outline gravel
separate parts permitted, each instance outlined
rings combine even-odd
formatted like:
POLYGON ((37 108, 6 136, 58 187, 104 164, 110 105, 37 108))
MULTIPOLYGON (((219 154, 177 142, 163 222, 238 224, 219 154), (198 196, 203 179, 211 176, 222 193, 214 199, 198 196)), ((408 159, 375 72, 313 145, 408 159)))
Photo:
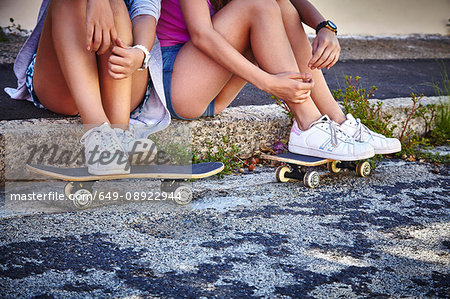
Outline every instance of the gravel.
POLYGON ((387 296, 392 297, 443 297, 448 295, 450 234, 448 165, 437 167, 424 163, 383 160, 369 178, 359 178, 352 171, 333 175, 321 168, 322 182, 318 189, 307 189, 301 182, 277 183, 274 178, 274 169, 259 167, 254 173, 228 176, 221 180, 214 178, 200 180, 193 183, 195 199, 189 206, 178 206, 171 202, 151 202, 107 204, 86 210, 54 213, 30 211, 18 214, 11 213, 0 220, 2 235, 0 243, 0 296, 8 298, 42 296, 67 297, 130 297, 134 296, 187 297, 333 297, 387 296))

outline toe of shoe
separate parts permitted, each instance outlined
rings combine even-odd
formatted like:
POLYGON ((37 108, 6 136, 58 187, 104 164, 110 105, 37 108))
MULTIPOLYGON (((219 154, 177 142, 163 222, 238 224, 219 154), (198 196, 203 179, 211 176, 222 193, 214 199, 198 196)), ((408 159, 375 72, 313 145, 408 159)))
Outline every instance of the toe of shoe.
POLYGON ((388 154, 395 153, 401 151, 402 145, 401 147, 401 143, 398 139, 394 138, 386 138, 383 143, 375 148, 375 153, 378 154, 388 154))

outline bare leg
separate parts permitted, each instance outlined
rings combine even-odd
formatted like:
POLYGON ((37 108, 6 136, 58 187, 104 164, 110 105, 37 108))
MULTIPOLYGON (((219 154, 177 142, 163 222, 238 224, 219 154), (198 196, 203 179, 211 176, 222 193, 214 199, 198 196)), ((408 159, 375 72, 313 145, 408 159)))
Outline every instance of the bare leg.
MULTIPOLYGON (((250 0, 248 1, 233 1, 217 13, 213 18, 213 26, 234 48, 243 53, 251 47, 254 56, 260 67, 270 73, 295 72, 299 71, 296 61, 284 28, 280 10, 275 1, 250 0)), ((188 42, 180 51, 176 59, 173 72, 171 89, 172 93, 172 101, 175 109, 180 116, 191 118, 197 117, 203 113, 209 103, 223 91, 222 97, 235 96, 235 89, 223 89, 232 77, 231 73, 194 46, 192 42, 188 42)), ((290 105, 292 111, 303 128, 307 127, 310 123, 320 117, 320 113, 312 101, 309 100, 302 104, 290 105)), ((231 83, 238 87, 244 82, 234 79, 231 83)))
MULTIPOLYGON (((215 114, 221 113, 224 109, 228 107, 245 85, 248 82, 234 74, 215 98, 215 114)), ((256 64, 256 61, 252 53, 251 49, 247 49, 243 54, 246 58, 256 64)))
MULTIPOLYGON (((142 99, 144 95, 148 78, 148 71, 136 72, 133 77, 117 80, 111 77, 108 72, 108 60, 111 52, 110 51, 98 57, 98 64, 102 101, 105 112, 110 122, 114 126, 118 126, 126 129, 128 125, 130 111, 135 108, 142 99), (135 84, 133 85, 133 79, 135 84)), ((125 44, 130 45, 133 43, 132 28, 127 9, 123 0, 110 0, 111 5, 114 15, 116 29, 119 37, 125 44)))
POLYGON ((97 59, 96 54, 85 50, 85 31, 86 1, 66 0, 68 1, 51 1, 37 52, 34 79, 34 87, 37 95, 43 105, 50 110, 58 113, 69 114, 75 114, 78 110, 84 124, 99 124, 109 121, 103 109, 101 100, 97 66, 97 59))
POLYGON ((341 123, 347 119, 337 103, 334 99, 329 89, 321 70, 311 70, 307 65, 312 56, 312 48, 305 32, 298 13, 296 9, 289 0, 277 0, 277 1, 282 13, 284 25, 299 68, 301 72, 311 73, 315 84, 311 92, 311 96, 315 104, 318 108, 321 114, 327 114, 330 118, 339 123, 341 123))

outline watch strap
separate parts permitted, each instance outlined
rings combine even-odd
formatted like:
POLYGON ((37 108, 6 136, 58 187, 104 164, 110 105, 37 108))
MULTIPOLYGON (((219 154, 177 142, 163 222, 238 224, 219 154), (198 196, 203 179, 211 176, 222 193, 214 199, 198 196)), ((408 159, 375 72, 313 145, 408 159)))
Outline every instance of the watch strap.
POLYGON ((150 53, 146 47, 138 44, 139 45, 134 45, 133 48, 135 48, 139 49, 143 51, 145 55, 142 66, 137 70, 144 70, 148 68, 149 66, 150 57, 151 57, 150 53))
POLYGON ((324 21, 318 24, 316 28, 316 34, 318 34, 318 33, 321 29, 325 27, 326 28, 332 31, 336 34, 337 34, 337 27, 332 23, 328 20, 326 21, 324 21), (329 24, 331 23, 332 25, 329 24))

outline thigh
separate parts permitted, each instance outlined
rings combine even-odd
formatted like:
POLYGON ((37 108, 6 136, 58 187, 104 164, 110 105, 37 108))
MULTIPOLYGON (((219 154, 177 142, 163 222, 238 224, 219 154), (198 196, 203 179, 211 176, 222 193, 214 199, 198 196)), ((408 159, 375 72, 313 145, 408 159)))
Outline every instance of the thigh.
MULTIPOLYGON (((221 91, 230 79, 233 74, 223 67, 196 47, 189 41, 182 47, 175 60, 172 76, 171 87, 172 102, 175 110, 180 116, 188 118, 195 118, 201 115, 205 110, 208 105, 221 91)), ((248 5, 248 1, 233 1, 217 13, 213 18, 213 23, 214 29, 218 32, 238 51, 242 53, 249 47, 249 20, 245 15, 246 11, 242 5, 248 5)))
POLYGON ((38 51, 37 49, 35 68, 33 78, 33 84, 34 90, 41 104, 47 109, 56 113, 71 115, 75 115, 78 113, 77 109, 66 82, 57 58, 52 36, 52 20, 51 4, 50 4, 39 42, 38 51))

